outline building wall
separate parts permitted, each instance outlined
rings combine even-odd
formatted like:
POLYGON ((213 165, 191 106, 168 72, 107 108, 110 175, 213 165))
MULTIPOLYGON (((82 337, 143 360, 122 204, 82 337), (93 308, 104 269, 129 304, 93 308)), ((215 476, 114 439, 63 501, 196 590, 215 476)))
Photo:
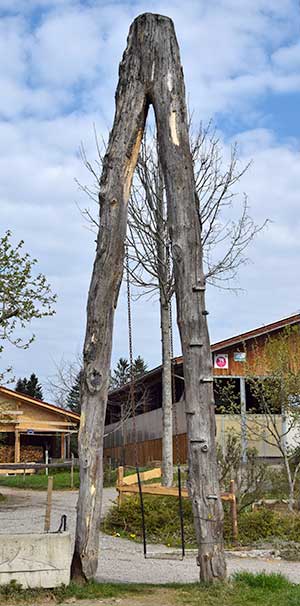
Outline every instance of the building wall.
MULTIPOLYGON (((135 438, 134 425, 136 429, 136 437, 138 452, 138 461, 141 466, 153 461, 161 460, 162 414, 162 409, 161 408, 136 416, 135 422, 131 417, 122 425, 116 423, 106 426, 105 430, 106 436, 104 440, 104 458, 131 465, 135 465, 135 438)), ((262 415, 247 415, 247 438, 248 446, 256 449, 259 457, 276 458, 281 455, 275 444, 267 444, 263 438, 261 429, 262 415)), ((225 450, 227 435, 231 433, 241 434, 241 415, 234 415, 216 414, 217 443, 225 450)), ((185 462, 187 457, 185 408, 183 400, 174 406, 176 412, 180 447, 180 456, 181 462, 185 462)), ((264 429, 265 437, 272 443, 271 435, 264 429)), ((281 417, 277 416, 277 422, 280 428, 282 423, 281 417)), ((174 457, 176 457, 176 440, 174 436, 174 457)))
MULTIPOLYGON (((213 352, 213 361, 215 354, 228 354, 229 369, 224 369, 214 368, 213 372, 215 376, 245 376, 250 373, 252 373, 262 376, 266 374, 266 359, 264 355, 266 341, 271 338, 275 338, 280 333, 275 331, 268 334, 251 339, 237 344, 221 348, 213 352), (246 362, 238 362, 234 360, 234 352, 246 352, 246 362)), ((291 358, 297 365, 300 370, 300 361, 297 356, 292 355, 299 350, 300 330, 292 329, 289 336, 289 342, 291 354, 291 358)))
POLYGON ((0 448, 0 462, 20 462, 28 461, 30 462, 43 460, 45 449, 49 451, 50 456, 55 457, 65 457, 65 436, 69 430, 77 429, 78 425, 69 419, 67 412, 62 414, 52 409, 22 399, 0 391, 0 446, 2 441, 3 449, 0 448))

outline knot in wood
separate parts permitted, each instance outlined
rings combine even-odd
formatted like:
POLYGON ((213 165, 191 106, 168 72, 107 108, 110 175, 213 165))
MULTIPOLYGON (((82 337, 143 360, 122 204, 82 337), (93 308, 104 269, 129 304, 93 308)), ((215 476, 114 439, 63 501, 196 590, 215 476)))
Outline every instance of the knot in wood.
POLYGON ((88 388, 91 393, 95 393, 99 391, 101 387, 102 377, 101 373, 95 368, 93 366, 92 368, 88 368, 88 370, 86 376, 86 381, 88 388))

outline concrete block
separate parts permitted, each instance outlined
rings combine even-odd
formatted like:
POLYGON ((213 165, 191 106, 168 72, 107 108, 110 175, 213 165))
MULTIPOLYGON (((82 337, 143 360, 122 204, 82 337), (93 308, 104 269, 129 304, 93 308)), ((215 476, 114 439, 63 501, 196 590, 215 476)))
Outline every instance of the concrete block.
POLYGON ((0 585, 6 584, 13 580, 17 581, 24 587, 39 587, 50 588, 69 583, 70 579, 71 553, 71 538, 68 532, 63 533, 25 534, 0 534, 0 585))

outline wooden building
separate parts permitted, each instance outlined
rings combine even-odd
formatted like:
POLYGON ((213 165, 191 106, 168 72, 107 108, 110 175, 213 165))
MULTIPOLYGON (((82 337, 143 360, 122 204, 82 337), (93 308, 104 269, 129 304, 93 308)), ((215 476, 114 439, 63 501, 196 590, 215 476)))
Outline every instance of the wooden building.
POLYGON ((5 387, 0 387, 0 463, 27 462, 39 462, 44 461, 46 449, 50 457, 63 458, 70 455, 69 451, 70 436, 78 431, 80 416, 70 411, 14 391, 5 387))
MULTIPOLYGON (((249 446, 255 447, 260 457, 276 461, 280 455, 276 445, 268 445, 266 441, 251 432, 251 419, 248 411, 255 409, 256 404, 247 380, 247 374, 252 371, 258 376, 265 376, 263 351, 268 338, 278 335, 288 327, 300 326, 300 313, 289 317, 218 342, 211 346, 213 362, 217 440, 221 446, 225 447, 226 436, 230 430, 240 433, 244 453, 249 446), (240 414, 226 414, 217 386, 220 381, 231 381, 240 405, 240 414)), ((136 417, 134 421, 130 413, 126 416, 130 399, 129 384, 112 391, 109 395, 106 423, 106 435, 104 443, 104 458, 131 465, 135 465, 135 434, 137 438, 138 459, 140 464, 144 464, 161 459, 162 453, 162 367, 160 366, 145 374, 136 384, 136 417)), ((187 454, 185 409, 184 402, 184 382, 182 356, 174 359, 175 386, 173 396, 173 408, 177 419, 179 451, 181 461, 185 462, 187 454)), ((276 422, 280 426, 283 421, 279 414, 276 422)))

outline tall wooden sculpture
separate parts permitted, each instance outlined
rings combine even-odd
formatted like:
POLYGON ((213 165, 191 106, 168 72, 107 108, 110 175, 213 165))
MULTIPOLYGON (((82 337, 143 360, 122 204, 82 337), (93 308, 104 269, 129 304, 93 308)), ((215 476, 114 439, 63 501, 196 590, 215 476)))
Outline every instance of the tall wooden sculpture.
POLYGON ((226 571, 223 548, 223 512, 220 498, 216 463, 214 407, 211 356, 205 305, 205 287, 202 256, 201 234, 188 132, 184 82, 177 41, 172 21, 167 17, 147 13, 136 18, 130 29, 127 45, 119 70, 119 79, 116 95, 116 112, 102 171, 99 199, 100 203, 100 223, 96 255, 88 298, 86 335, 84 347, 84 369, 82 387, 82 415, 79 439, 80 459, 80 489, 77 514, 76 540, 72 568, 73 576, 94 577, 98 563, 98 551, 103 475, 102 464, 104 427, 110 369, 114 314, 122 278, 127 217, 127 203, 149 106, 153 105, 156 121, 160 160, 166 185, 169 227, 175 275, 178 323, 183 351, 188 443, 189 475, 189 490, 193 506, 201 580, 210 582, 225 577, 226 571))

